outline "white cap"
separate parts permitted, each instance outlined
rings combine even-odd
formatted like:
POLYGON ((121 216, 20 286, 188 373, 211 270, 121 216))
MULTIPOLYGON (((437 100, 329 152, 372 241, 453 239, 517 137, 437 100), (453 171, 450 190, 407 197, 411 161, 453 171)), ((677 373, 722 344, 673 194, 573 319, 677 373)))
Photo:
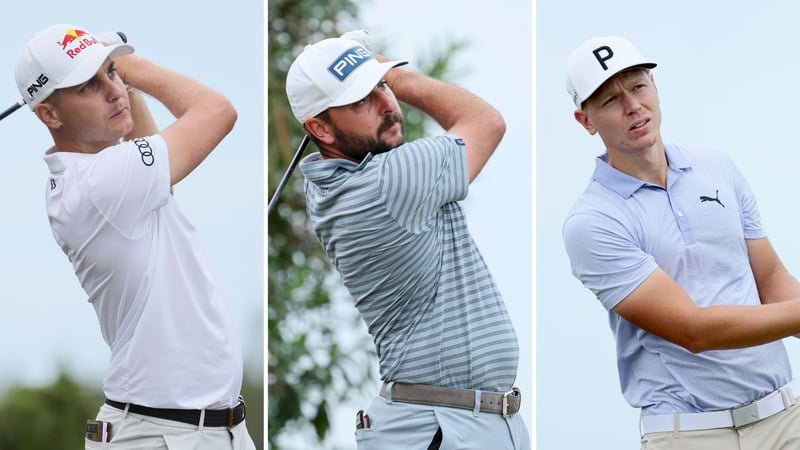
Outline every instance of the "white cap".
POLYGON ((302 123, 332 107, 350 104, 362 99, 372 91, 390 69, 407 63, 407 61, 378 62, 366 48, 353 40, 344 38, 329 38, 306 47, 291 65, 287 73, 286 90, 290 105, 297 120, 302 123))
POLYGON ((615 36, 605 36, 590 38, 572 52, 568 60, 567 75, 567 91, 571 97, 576 107, 580 108, 583 102, 588 98, 607 80, 622 71, 635 67, 652 68, 656 67, 656 63, 648 62, 637 48, 626 39, 615 36))
POLYGON ((108 58, 133 53, 133 47, 127 44, 121 44, 105 46, 100 40, 80 27, 63 24, 51 26, 33 35, 18 56, 15 72, 17 87, 24 100, 31 109, 51 95, 55 90, 78 85, 92 78, 108 58))

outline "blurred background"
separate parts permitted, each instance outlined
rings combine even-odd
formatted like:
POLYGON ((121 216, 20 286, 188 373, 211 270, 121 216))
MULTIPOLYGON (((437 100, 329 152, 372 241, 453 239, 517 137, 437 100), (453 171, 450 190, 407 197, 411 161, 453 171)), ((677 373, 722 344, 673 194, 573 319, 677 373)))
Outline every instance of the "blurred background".
MULTIPOLYGON (((468 198, 463 203, 470 229, 504 297, 521 345, 517 384, 524 394, 521 414, 534 435, 532 312, 533 267, 532 262, 532 181, 533 159, 532 128, 532 4, 525 0, 510 0, 500 7, 472 0, 449 0, 439 1, 407 0, 403 2, 338 0, 269 0, 267 21, 268 73, 268 190, 271 196, 304 134, 292 115, 285 95, 285 74, 292 61, 305 45, 355 29, 367 29, 372 37, 372 49, 391 58, 411 61, 408 67, 464 87, 498 108, 507 122, 507 133, 493 157, 471 186, 468 198)), ((302 189, 302 176, 298 168, 268 222, 268 337, 269 445, 275 449, 355 449, 354 420, 356 411, 367 407, 381 387, 374 346, 350 298, 307 224, 302 189)), ((437 125, 419 113, 405 109, 407 138, 411 139, 443 132, 437 125)), ((305 154, 318 151, 312 143, 305 154)))
MULTIPOLYGON (((0 71, 0 110, 20 100, 13 76, 17 55, 32 34, 57 22, 78 25, 92 32, 124 31, 137 53, 161 65, 196 78, 230 97, 240 116, 234 130, 198 169, 174 188, 175 198, 195 225, 232 308, 244 347, 245 367, 244 394, 248 402, 248 427, 259 448, 263 448, 264 212, 263 140, 264 8, 261 2, 233 0, 221 4, 172 1, 143 0, 121 4, 95 0, 75 2, 39 2, 13 5, 0 20, 6 36, 0 42, 0 57, 6 69, 0 71)), ((4 215, 0 277, 3 287, 0 321, 0 450, 82 449, 85 421, 95 416, 102 401, 101 387, 110 353, 101 336, 95 315, 65 256, 52 237, 44 208, 48 173, 42 154, 53 143, 50 135, 26 105, 0 123, 3 156, 0 174, 4 215)), ((149 102, 157 123, 165 127, 174 120, 162 106, 149 102)))

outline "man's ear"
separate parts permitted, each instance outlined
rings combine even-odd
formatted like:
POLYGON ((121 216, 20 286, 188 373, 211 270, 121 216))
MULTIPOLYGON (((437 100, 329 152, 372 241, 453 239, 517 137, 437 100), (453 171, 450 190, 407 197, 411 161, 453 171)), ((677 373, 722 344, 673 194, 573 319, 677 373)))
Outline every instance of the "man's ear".
POLYGON ((59 113, 52 103, 42 102, 34 107, 34 112, 41 122, 51 129, 59 129, 63 125, 59 117, 59 113))
POLYGON ((335 139, 333 126, 325 120, 314 117, 312 117, 305 122, 306 131, 322 143, 330 145, 334 143, 335 139))
POLYGON ((590 121, 586 112, 582 109, 577 109, 574 113, 574 117, 578 123, 585 128, 590 135, 594 135, 597 131, 593 126, 590 121))
POLYGON ((656 91, 656 93, 658 93, 658 89, 654 79, 653 73, 649 71, 648 70, 648 75, 656 91))

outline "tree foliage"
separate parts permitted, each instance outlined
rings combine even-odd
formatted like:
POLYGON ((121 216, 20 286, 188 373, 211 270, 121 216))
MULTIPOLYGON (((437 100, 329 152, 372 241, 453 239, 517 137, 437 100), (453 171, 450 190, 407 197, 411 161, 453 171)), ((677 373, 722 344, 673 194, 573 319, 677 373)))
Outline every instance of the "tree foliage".
POLYGON ((3 397, 0 407, 0 450, 33 450, 80 449, 84 448, 84 432, 87 419, 95 417, 103 398, 102 393, 82 385, 66 374, 62 372, 52 385, 38 388, 19 386, 11 388, 3 397))
MULTIPOLYGON (((332 407, 365 384, 376 370, 377 364, 373 348, 348 295, 341 285, 338 274, 332 268, 308 223, 302 191, 302 174, 295 173, 280 198, 278 206, 268 220, 268 438, 270 448, 280 449, 280 435, 299 432, 314 433, 318 441, 323 441, 329 430, 332 407), (353 335, 363 337, 352 340, 353 335)), ((271 0, 268 5, 268 185, 272 193, 290 162, 303 136, 303 129, 293 116, 285 95, 285 77, 291 63, 307 44, 357 28, 357 6, 350 0, 320 2, 313 0, 271 0)), ((427 61, 416 63, 417 68, 436 78, 445 79, 452 75, 452 58, 466 44, 449 43, 427 61)), ((418 111, 403 107, 406 120, 405 128, 407 139, 420 138, 429 119, 418 111)), ((380 47, 371 50, 384 53, 380 47)), ((312 143, 307 153, 315 150, 312 143)))
MULTIPOLYGON (((63 370, 52 384, 40 387, 16 386, 9 388, 0 399, 0 450, 71 450, 84 448, 84 436, 86 421, 95 417, 105 398, 100 387, 88 386, 78 381, 63 370)), ((247 401, 247 427, 258 449, 263 447, 263 375, 252 377, 246 375, 242 392, 247 401)))
MULTIPOLYGON (((283 193, 277 208, 268 219, 268 358, 268 441, 270 448, 279 448, 279 436, 284 432, 310 428, 321 441, 329 430, 328 399, 334 394, 330 388, 337 374, 349 373, 338 369, 346 366, 345 357, 334 337, 343 324, 334 320, 330 301, 331 268, 323 251, 307 224, 299 175, 295 174, 283 193)), ((268 2, 268 179, 271 193, 279 181, 303 136, 302 128, 292 115, 285 93, 285 77, 291 62, 307 43, 338 34, 340 20, 355 19, 356 10, 352 1, 338 0, 329 2, 278 0, 268 2)), ((369 371, 362 371, 360 380, 357 375, 350 383, 360 384, 369 371)), ((359 351, 367 351, 365 344, 359 351)), ((352 316, 349 325, 354 326, 352 316)))

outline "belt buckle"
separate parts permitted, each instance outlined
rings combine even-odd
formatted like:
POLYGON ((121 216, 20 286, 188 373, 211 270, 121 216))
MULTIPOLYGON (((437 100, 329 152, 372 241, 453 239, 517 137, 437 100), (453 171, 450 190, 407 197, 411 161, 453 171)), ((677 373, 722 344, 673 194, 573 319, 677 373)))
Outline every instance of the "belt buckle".
POLYGON ((518 391, 517 387, 503 394, 502 401, 502 414, 503 418, 507 418, 511 416, 508 413, 508 408, 509 404, 508 399, 509 395, 517 395, 518 391))
POLYGON ((758 407, 755 401, 749 404, 738 408, 731 409, 733 424, 733 428, 736 429, 749 425, 758 421, 761 419, 759 415, 758 407))

